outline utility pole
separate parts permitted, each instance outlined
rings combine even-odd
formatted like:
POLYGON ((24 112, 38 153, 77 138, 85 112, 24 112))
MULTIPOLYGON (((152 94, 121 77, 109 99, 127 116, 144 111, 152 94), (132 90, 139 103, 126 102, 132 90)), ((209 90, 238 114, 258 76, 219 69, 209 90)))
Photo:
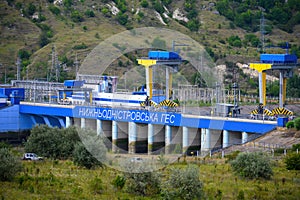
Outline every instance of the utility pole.
POLYGON ((21 73, 20 75, 21 67, 21 59, 19 55, 16 62, 17 70, 17 80, 21 80, 21 73))
POLYGON ((75 57, 75 63, 74 61, 75 67, 75 74, 77 80, 78 76, 79 64, 79 63, 77 55, 77 51, 75 57))
POLYGON ((55 75, 55 79, 57 83, 59 81, 60 71, 60 65, 58 61, 58 57, 57 57, 55 45, 53 45, 52 50, 51 56, 52 58, 52 63, 50 73, 50 77, 49 75, 50 82, 54 73, 55 75))
POLYGON ((265 53, 265 37, 264 39, 265 31, 265 21, 263 13, 262 14, 262 18, 260 20, 260 25, 261 41, 261 49, 262 53, 265 53))

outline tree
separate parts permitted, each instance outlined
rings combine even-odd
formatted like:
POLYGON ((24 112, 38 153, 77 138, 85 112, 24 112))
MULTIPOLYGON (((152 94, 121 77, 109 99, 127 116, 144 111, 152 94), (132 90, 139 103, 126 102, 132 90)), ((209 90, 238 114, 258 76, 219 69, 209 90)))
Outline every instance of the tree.
POLYGON ((8 148, 0 148, 0 180, 3 181, 9 181, 13 179, 16 175, 17 173, 21 171, 22 167, 21 162, 15 157, 12 154, 8 148))
POLYGON ((100 166, 101 164, 85 147, 81 142, 78 142, 75 146, 73 154, 73 161, 75 165, 86 167, 87 169, 91 169, 91 168, 96 166, 100 166))
POLYGON ((30 3, 27 8, 26 11, 27 15, 32 16, 36 11, 36 6, 34 4, 30 3))
POLYGON ((141 2, 141 6, 145 8, 146 8, 150 5, 149 4, 147 0, 142 0, 141 2))
POLYGON ((95 13, 91 10, 90 11, 89 9, 85 11, 85 15, 88 17, 95 17, 95 13))
POLYGON ((300 130, 300 117, 299 117, 295 119, 294 122, 294 127, 297 129, 295 130, 300 130))
POLYGON ((285 165, 286 163, 286 168, 289 170, 300 170, 300 154, 294 153, 290 154, 284 159, 285 165))
POLYGON ((50 4, 49 9, 53 14, 58 15, 60 14, 60 9, 57 7, 53 5, 51 5, 50 4))
POLYGON ((71 12, 71 18, 73 22, 77 23, 78 22, 82 22, 83 21, 83 17, 81 13, 79 11, 75 10, 71 12))
POLYGON ((74 144, 78 142, 79 138, 77 134, 77 131, 75 127, 70 127, 66 129, 52 128, 45 125, 40 125, 42 126, 37 126, 32 129, 27 141, 25 144, 25 151, 37 153, 39 155, 55 159, 65 159, 71 157, 74 149, 74 144))
POLYGON ((153 170, 149 164, 145 161, 141 162, 132 162, 128 160, 126 160, 120 165, 123 165, 123 169, 125 170, 124 175, 126 180, 125 184, 125 188, 126 192, 138 195, 147 196, 151 196, 159 193, 160 191, 160 184, 161 182, 160 177, 158 172, 153 171, 153 170))
POLYGON ((169 179, 163 184, 162 195, 163 199, 196 199, 201 199, 203 196, 203 184, 200 180, 200 176, 198 167, 194 165, 190 165, 183 169, 179 169, 173 168, 170 173, 169 179))
POLYGON ((262 178, 269 179, 273 174, 269 158, 261 152, 256 152, 248 153, 244 152, 246 153, 240 153, 237 157, 236 159, 231 162, 231 166, 234 172, 240 176, 246 178, 254 179, 257 178, 262 178))
POLYGON ((106 147, 104 143, 104 139, 98 136, 97 135, 95 131, 87 129, 78 129, 78 134, 81 140, 81 142, 77 142, 77 143, 74 148, 73 155, 73 160, 74 164, 85 167, 88 169, 90 169, 97 166, 103 167, 106 161, 107 148, 106 147))
POLYGON ((122 25, 126 25, 128 21, 128 15, 121 12, 119 12, 116 17, 117 17, 117 21, 122 25))

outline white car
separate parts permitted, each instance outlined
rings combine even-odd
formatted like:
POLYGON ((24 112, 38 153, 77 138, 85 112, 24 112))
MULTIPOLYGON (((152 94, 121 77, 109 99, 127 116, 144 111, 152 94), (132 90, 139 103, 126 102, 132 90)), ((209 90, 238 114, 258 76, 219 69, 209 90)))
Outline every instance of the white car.
POLYGON ((130 161, 133 162, 143 162, 143 159, 139 157, 133 157, 133 159, 132 157, 130 161))
POLYGON ((38 156, 34 153, 24 153, 23 158, 21 159, 26 160, 31 160, 35 161, 39 160, 43 160, 43 158, 38 156))

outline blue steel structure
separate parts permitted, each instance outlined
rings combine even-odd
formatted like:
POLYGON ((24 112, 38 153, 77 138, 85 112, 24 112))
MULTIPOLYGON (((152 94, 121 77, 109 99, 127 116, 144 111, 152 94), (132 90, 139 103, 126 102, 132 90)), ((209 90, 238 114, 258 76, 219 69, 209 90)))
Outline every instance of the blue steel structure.
POLYGON ((276 122, 266 121, 250 120, 231 118, 214 118, 206 116, 201 117, 193 115, 188 115, 172 112, 154 112, 146 110, 130 110, 94 107, 53 105, 43 104, 25 104, 10 106, 0 110, 0 116, 1 120, 0 127, 0 132, 13 131, 18 131, 30 129, 38 124, 46 124, 50 126, 62 127, 66 127, 66 117, 77 118, 95 119, 126 122, 134 122, 144 124, 157 124, 182 127, 181 126, 193 128, 203 128, 219 130, 235 131, 253 133, 264 134, 276 128, 277 124, 276 122))
MULTIPOLYGON (((163 112, 133 107, 127 107, 127 109, 121 106, 115 107, 105 107, 100 104, 95 105, 93 101, 97 96, 95 97, 91 90, 80 90, 84 83, 83 81, 76 81, 70 80, 65 82, 65 88, 58 91, 58 102, 62 105, 56 104, 19 102, 24 98, 24 88, 17 88, 1 89, 0 93, 10 98, 11 105, 7 105, 0 109, 0 132, 13 131, 20 131, 29 129, 38 124, 47 124, 48 126, 65 127, 68 125, 67 119, 75 118, 86 119, 104 120, 116 122, 133 122, 143 124, 157 124, 167 126, 167 130, 171 127, 178 127, 220 130, 264 134, 276 128, 277 123, 269 121, 250 120, 231 118, 219 118, 207 116, 187 115, 180 113, 167 111, 163 112), (76 105, 74 100, 71 105, 63 105, 63 103, 74 97, 74 93, 79 92, 84 99, 81 105, 76 105), (91 106, 83 106, 85 102, 91 106), (85 93, 83 97, 81 93, 85 93)), ((150 51, 147 59, 140 59, 138 63, 149 67, 154 64, 158 65, 162 64, 170 66, 181 64, 181 58, 176 52, 150 51)), ((107 85, 106 77, 104 77, 103 84, 98 87, 98 93, 99 97, 104 98, 105 94, 112 94, 110 93, 105 93, 104 89, 110 88, 111 92, 115 89, 113 84, 116 83, 116 79, 112 79, 112 85, 107 85)), ((128 99, 129 96, 123 97, 122 95, 122 100, 127 101, 141 101, 141 99, 128 99)), ((140 91, 144 93, 130 96, 134 97, 140 95, 146 97, 145 91, 140 91)), ((262 59, 270 60, 270 56, 264 55, 262 59)), ((284 59, 288 59, 293 61, 293 58, 284 56, 284 59)), ((283 58, 274 57, 279 62, 283 58)), ((121 97, 116 94, 110 98, 121 97)), ((148 85, 148 90, 152 90, 152 86, 148 85)), ((75 99, 77 102, 82 99, 75 99)), ((152 91, 150 96, 152 98, 152 91)), ((280 123, 282 126, 284 123, 280 123)), ((147 82, 152 83, 152 81, 147 82)))

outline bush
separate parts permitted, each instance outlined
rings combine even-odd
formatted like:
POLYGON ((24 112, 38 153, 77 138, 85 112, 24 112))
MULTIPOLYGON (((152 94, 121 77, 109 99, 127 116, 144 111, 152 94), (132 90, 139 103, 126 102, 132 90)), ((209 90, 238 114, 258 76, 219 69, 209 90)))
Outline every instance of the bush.
POLYGON ((231 166, 234 172, 240 176, 243 177, 252 179, 257 178, 262 178, 269 179, 273 174, 273 172, 271 166, 270 161, 267 156, 260 152, 259 153, 255 152, 251 153, 242 153, 238 155, 236 159, 231 162, 231 166))
POLYGON ((237 156, 239 155, 240 151, 235 151, 227 155, 225 155, 225 158, 227 158, 226 163, 229 162, 230 162, 236 159, 237 156))
POLYGON ((287 129, 294 128, 294 121, 290 121, 286 123, 286 127, 289 128, 287 129))
POLYGON ((165 184, 163 184, 162 195, 163 199, 201 199, 203 196, 203 185, 199 178, 199 170, 197 166, 193 165, 189 165, 187 168, 183 169, 178 169, 174 168, 172 169, 168 180, 167 180, 165 184))
POLYGON ((141 6, 145 8, 146 8, 150 5, 149 4, 147 0, 142 0, 141 2, 141 6))
POLYGON ((40 125, 42 126, 37 126, 32 129, 27 141, 25 144, 25 152, 32 152, 36 153, 41 156, 48 157, 55 159, 65 159, 71 157, 74 149, 74 144, 79 141, 79 138, 75 127, 71 127, 64 129, 52 128, 45 125, 40 125))
POLYGON ((59 15, 61 11, 60 10, 59 8, 53 5, 51 5, 50 4, 49 9, 54 15, 59 15))
POLYGON ((95 131, 87 129, 78 129, 78 134, 82 142, 78 142, 75 146, 73 154, 73 160, 74 164, 85 167, 88 169, 90 169, 97 166, 103 167, 103 165, 106 161, 106 157, 107 149, 104 143, 103 138, 99 137, 95 131))
POLYGON ((21 171, 22 167, 21 163, 18 158, 14 157, 8 148, 0 148, 0 181, 9 181, 13 179, 16 175, 17 173, 21 171))
POLYGON ((300 154, 292 153, 294 154, 289 154, 285 159, 284 161, 286 165, 286 169, 291 170, 300 170, 300 154))
POLYGON ((103 191, 103 183, 101 179, 97 177, 93 178, 95 179, 92 179, 89 185, 92 192, 96 194, 101 194, 103 191))
POLYGON ((93 167, 100 166, 101 164, 85 147, 81 142, 78 142, 75 146, 73 154, 73 161, 75 165, 86 167, 87 169, 91 169, 93 167))
POLYGON ((158 173, 157 172, 149 171, 149 169, 147 165, 147 163, 125 163, 125 165, 127 173, 125 173, 126 182, 125 186, 125 190, 129 193, 145 196, 151 196, 159 193, 160 191, 160 178, 158 173), (137 173, 132 173, 135 172, 137 173))
POLYGON ((124 186, 126 182, 126 180, 124 176, 118 175, 116 177, 112 182, 113 186, 114 186, 119 189, 122 189, 124 186))
POLYGON ((299 152, 300 150, 300 143, 292 145, 292 151, 297 151, 297 148, 299 152))
POLYGON ((295 130, 300 130, 300 117, 299 117, 295 119, 294 122, 294 127, 297 129, 295 130))

